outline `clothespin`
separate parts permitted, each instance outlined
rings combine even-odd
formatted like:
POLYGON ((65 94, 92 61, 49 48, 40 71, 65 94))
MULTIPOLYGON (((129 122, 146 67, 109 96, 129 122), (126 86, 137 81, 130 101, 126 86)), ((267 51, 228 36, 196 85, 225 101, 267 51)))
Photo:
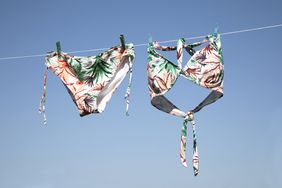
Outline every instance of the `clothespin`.
POLYGON ((218 33, 219 28, 218 27, 218 23, 217 25, 214 29, 214 31, 213 35, 216 37, 218 33))
POLYGON ((57 51, 58 59, 61 59, 61 48, 60 41, 59 41, 57 42, 56 43, 57 51))
POLYGON ((121 47, 122 52, 125 50, 126 46, 125 47, 125 42, 124 35, 120 35, 121 46, 122 48, 121 47))
POLYGON ((149 35, 149 43, 152 44, 153 43, 152 36, 153 35, 149 35))
POLYGON ((152 49, 153 48, 153 44, 152 35, 149 35, 147 47, 147 51, 149 52, 151 48, 152 49))

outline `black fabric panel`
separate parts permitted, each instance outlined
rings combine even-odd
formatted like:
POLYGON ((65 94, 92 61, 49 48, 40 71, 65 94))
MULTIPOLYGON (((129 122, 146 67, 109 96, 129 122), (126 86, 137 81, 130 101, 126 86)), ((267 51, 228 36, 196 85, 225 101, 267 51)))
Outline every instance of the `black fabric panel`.
POLYGON ((189 44, 186 48, 185 46, 185 50, 192 56, 195 54, 195 50, 193 48, 193 46, 192 48, 189 44))
POLYGON ((204 107, 207 105, 208 105, 214 102, 223 96, 223 93, 217 91, 213 91, 197 106, 194 110, 193 108, 192 112, 195 113, 199 111, 204 107))
POLYGON ((165 97, 162 95, 158 96, 156 96, 152 98, 151 103, 153 106, 160 110, 164 112, 169 113, 174 109, 179 109, 176 106, 165 97))

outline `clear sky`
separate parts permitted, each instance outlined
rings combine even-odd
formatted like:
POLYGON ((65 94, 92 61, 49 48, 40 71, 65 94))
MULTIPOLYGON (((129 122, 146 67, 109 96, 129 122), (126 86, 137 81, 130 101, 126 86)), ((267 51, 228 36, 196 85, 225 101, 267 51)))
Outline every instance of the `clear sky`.
MULTIPOLYGON (((182 187, 205 188, 265 188, 282 187, 281 175, 282 171, 282 87, 280 74, 282 69, 281 55, 282 51, 282 27, 267 30, 222 36, 222 43, 225 66, 224 97, 196 114, 198 145, 200 157, 200 171, 198 176, 193 178, 192 161, 192 134, 189 126, 188 131, 187 152, 188 168, 181 167, 179 156, 180 135, 182 120, 159 111, 151 106, 147 87, 146 68, 147 55, 145 47, 136 47, 136 55, 129 117, 124 116, 125 102, 123 98, 127 84, 127 78, 121 85, 102 114, 94 114, 81 118, 63 85, 53 73, 49 71, 47 83, 47 101, 46 105, 48 124, 44 126, 42 117, 37 111, 43 88, 44 57, 9 60, 1 60, 0 78, 1 82, 0 107, 0 188, 161 188, 182 187)), ((282 24, 282 0, 276 0, 198 1, 185 0, 132 1, 55 1, 28 1, 2 0, 0 8, 0 57, 40 54, 55 50, 55 42, 60 39, 63 51, 69 51, 109 47, 119 44, 119 35, 124 33, 126 41, 138 44, 147 42, 149 34, 159 41, 210 34, 216 25, 221 32, 225 32, 278 24, 282 24)), ((179 79, 175 86, 167 95, 179 108, 187 111, 199 103, 210 92, 183 79, 179 79)), ((99 52, 89 52, 74 55, 95 55, 99 52)), ((175 52, 169 52, 168 57, 175 60, 175 52)), ((184 60, 188 60, 189 56, 185 53, 184 60)))

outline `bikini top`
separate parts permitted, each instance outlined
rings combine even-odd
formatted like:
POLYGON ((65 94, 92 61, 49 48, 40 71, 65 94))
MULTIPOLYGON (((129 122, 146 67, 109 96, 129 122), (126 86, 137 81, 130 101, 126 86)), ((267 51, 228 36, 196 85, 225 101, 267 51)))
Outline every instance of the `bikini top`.
POLYGON ((221 47, 220 34, 208 35, 202 42, 197 42, 190 45, 185 45, 185 39, 179 39, 176 46, 171 47, 167 46, 162 46, 155 42, 150 42, 147 47, 148 53, 148 79, 150 94, 153 95, 162 95, 169 91, 173 86, 179 76, 182 76, 198 85, 218 92, 223 93, 223 81, 224 69, 222 51, 221 47), (170 51, 177 50, 177 66, 172 62, 157 52, 155 49, 165 51, 170 51), (183 48, 192 56, 185 66, 182 66, 183 54, 183 48), (208 42, 208 45, 198 51, 195 51, 194 48, 203 44, 208 42), (157 79, 160 82, 156 82, 157 79))
POLYGON ((149 91, 151 98, 151 103, 157 108, 165 112, 170 113, 172 108, 178 108, 165 98, 164 97, 155 104, 156 98, 163 95, 171 89, 179 77, 181 76, 200 86, 211 90, 211 92, 201 103, 188 113, 182 112, 184 114, 184 119, 182 127, 181 138, 180 157, 182 165, 187 166, 185 157, 187 130, 187 123, 190 122, 192 126, 193 134, 193 161, 194 175, 198 175, 198 154, 196 138, 195 122, 193 114, 201 110, 203 107, 212 103, 223 96, 223 88, 224 66, 221 45, 220 34, 216 33, 212 35, 208 35, 202 42, 198 42, 188 45, 185 44, 185 39, 179 39, 176 46, 168 47, 170 46, 162 46, 157 43, 150 40, 147 47, 148 55, 148 63, 147 70, 149 91), (177 64, 175 64, 157 52, 156 50, 168 51, 177 50, 177 64), (183 55, 184 48, 191 56, 191 57, 185 66, 182 65, 183 55), (203 44, 208 44, 196 52, 194 48, 203 44))

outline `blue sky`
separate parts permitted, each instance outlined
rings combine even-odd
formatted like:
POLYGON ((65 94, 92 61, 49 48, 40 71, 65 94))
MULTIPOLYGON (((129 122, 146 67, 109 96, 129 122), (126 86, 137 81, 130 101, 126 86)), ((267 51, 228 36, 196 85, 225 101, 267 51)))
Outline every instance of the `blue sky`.
MULTIPOLYGON (((127 84, 127 78, 121 85, 102 114, 94 114, 81 118, 62 84, 54 74, 49 71, 47 83, 47 111, 48 123, 45 127, 42 122, 43 118, 37 111, 43 87, 43 75, 45 68, 43 57, 0 61, 1 96, 0 101, 0 187, 7 188, 96 188, 139 188, 143 187, 156 188, 187 187, 202 188, 209 187, 226 188, 249 187, 264 188, 282 186, 281 176, 282 172, 282 136, 282 91, 280 74, 282 67, 281 59, 282 27, 267 30, 223 36, 222 43, 225 66, 224 97, 196 114, 198 145, 200 156, 200 171, 198 177, 194 177, 191 163, 192 155, 192 133, 188 128, 187 152, 188 168, 181 167, 179 156, 179 145, 182 120, 159 111, 150 105, 146 75, 146 66, 147 56, 145 47, 136 47, 136 55, 129 117, 124 116, 125 104, 123 98, 127 84)), ((147 42, 149 34, 159 41, 210 34, 217 25, 221 33, 225 32, 278 24, 282 23, 282 2, 278 0, 199 1, 182 0, 166 1, 52 1, 18 1, 10 0, 1 2, 0 11, 0 57, 42 54, 55 49, 55 42, 60 39, 63 51, 69 51, 109 47, 119 44, 119 35, 124 33, 126 41, 138 44, 147 42)), ((167 95, 179 108, 187 111, 199 103, 209 92, 183 79, 179 79, 175 86, 167 95)), ((165 53, 171 60, 176 58, 174 52, 165 53)), ((89 52, 74 55, 95 55, 99 52, 89 52)), ((188 60, 189 56, 185 54, 184 61, 188 60)))

